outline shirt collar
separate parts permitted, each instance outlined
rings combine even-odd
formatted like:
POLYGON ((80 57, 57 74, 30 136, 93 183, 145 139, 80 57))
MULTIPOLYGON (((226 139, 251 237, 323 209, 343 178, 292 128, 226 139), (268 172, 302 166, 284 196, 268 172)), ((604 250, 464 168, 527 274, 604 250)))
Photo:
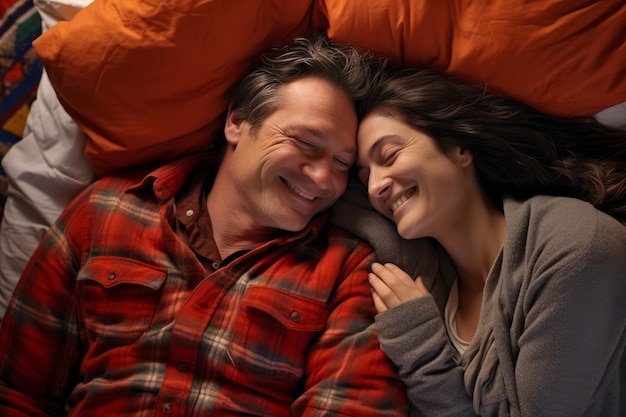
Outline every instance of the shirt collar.
POLYGON ((129 187, 129 192, 135 192, 146 188, 151 187, 159 203, 161 204, 174 197, 183 186, 189 175, 196 169, 204 169, 209 170, 219 164, 220 155, 214 152, 203 152, 186 157, 174 161, 155 169, 142 177, 136 184, 129 187))

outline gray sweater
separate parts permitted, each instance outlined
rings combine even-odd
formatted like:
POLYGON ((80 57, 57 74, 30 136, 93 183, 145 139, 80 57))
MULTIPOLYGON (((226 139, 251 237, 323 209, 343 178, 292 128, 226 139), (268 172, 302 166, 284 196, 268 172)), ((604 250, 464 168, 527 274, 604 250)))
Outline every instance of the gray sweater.
MULTIPOLYGON (((403 304, 376 316, 382 348, 398 367, 414 406, 412 416, 586 416, 626 416, 626 358, 625 354, 626 300, 626 227, 583 201, 561 197, 536 196, 526 201, 506 200, 504 207, 507 229, 506 241, 485 286, 480 321, 475 335, 466 352, 459 358, 447 336, 441 312, 446 301, 446 291, 432 291, 430 295, 403 304)), ((455 275, 448 273, 438 278, 447 290, 455 275)))

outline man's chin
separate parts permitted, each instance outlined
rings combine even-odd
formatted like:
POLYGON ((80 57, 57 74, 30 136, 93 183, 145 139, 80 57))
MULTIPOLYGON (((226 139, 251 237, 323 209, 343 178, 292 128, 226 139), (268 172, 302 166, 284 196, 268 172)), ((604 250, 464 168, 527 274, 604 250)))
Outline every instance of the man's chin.
POLYGON ((287 231, 292 232, 298 232, 304 229, 310 223, 314 216, 310 214, 306 215, 299 213, 293 213, 293 212, 286 215, 279 219, 278 223, 281 224, 280 228, 287 231))
POLYGON ((294 233, 302 231, 310 223, 311 219, 307 220, 309 221, 300 221, 284 222, 284 227, 281 227, 281 229, 291 232, 295 232, 294 233))

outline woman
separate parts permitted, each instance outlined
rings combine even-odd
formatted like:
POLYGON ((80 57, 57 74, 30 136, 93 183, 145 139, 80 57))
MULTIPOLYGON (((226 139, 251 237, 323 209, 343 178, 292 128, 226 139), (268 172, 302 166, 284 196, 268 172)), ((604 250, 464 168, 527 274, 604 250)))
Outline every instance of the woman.
POLYGON ((536 416, 626 416, 625 326, 626 322, 626 212, 626 132, 610 130, 589 119, 568 120, 549 116, 475 85, 465 84, 431 70, 403 69, 388 71, 361 105, 362 120, 358 135, 358 174, 375 209, 394 222, 402 239, 434 238, 445 250, 456 268, 448 296, 436 301, 422 282, 395 265, 374 263, 369 277, 378 313, 377 322, 381 347, 398 367, 415 408, 414 415, 435 416, 459 415, 536 416))

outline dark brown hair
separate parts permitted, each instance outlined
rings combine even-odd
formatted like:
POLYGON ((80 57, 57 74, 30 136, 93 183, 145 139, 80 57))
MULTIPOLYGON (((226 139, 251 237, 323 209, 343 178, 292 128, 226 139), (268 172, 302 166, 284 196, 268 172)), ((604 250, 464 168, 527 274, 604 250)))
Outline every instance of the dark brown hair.
POLYGON ((485 192, 500 209, 504 194, 524 199, 537 194, 572 196, 587 201, 624 223, 626 219, 626 131, 605 127, 593 118, 567 118, 548 115, 522 103, 490 90, 484 85, 467 83, 438 71, 412 68, 387 67, 383 65, 377 75, 378 79, 371 91, 361 102, 359 112, 361 118, 373 112, 395 117, 433 138, 442 150, 457 146, 472 151, 478 180, 485 192))

